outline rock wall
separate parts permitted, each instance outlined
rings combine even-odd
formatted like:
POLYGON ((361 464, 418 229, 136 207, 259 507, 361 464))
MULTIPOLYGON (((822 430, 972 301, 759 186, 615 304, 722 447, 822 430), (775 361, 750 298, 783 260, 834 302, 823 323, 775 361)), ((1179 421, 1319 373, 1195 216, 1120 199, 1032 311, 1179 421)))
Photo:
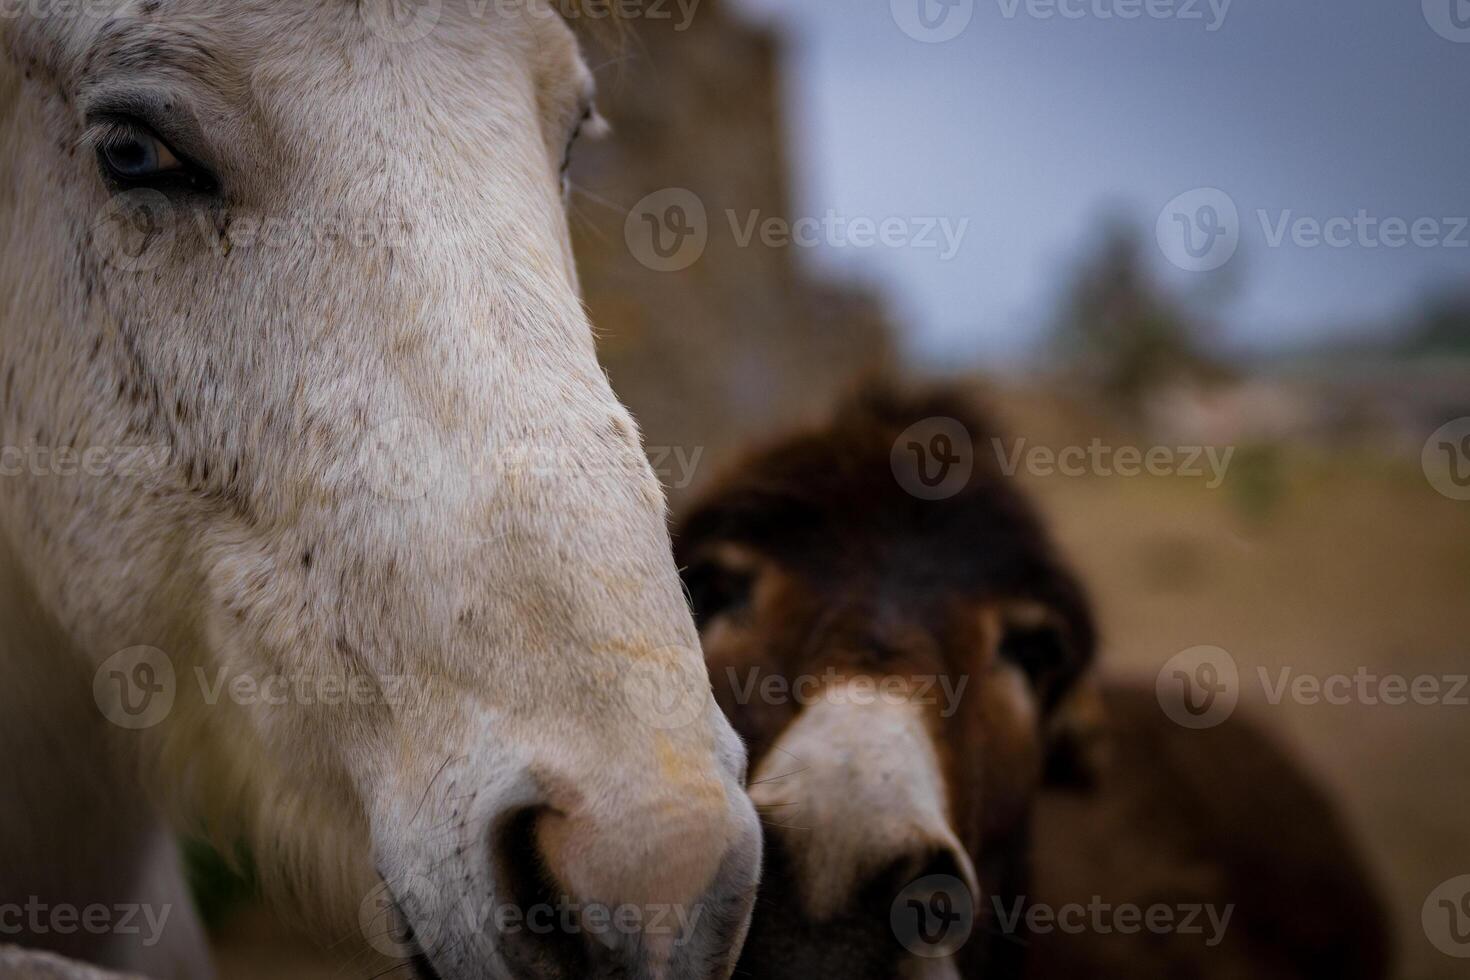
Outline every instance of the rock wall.
POLYGON ((693 477, 674 466, 658 467, 677 503, 689 483, 706 479, 735 444, 816 414, 856 375, 890 360, 892 349, 887 318, 875 296, 855 285, 818 281, 809 274, 801 248, 767 248, 756 239, 743 247, 731 228, 731 212, 743 227, 753 215, 793 219, 781 108, 781 49, 773 35, 739 20, 715 0, 703 0, 685 30, 672 3, 670 20, 639 18, 614 54, 590 46, 589 59, 598 70, 601 109, 614 129, 609 137, 577 146, 573 166, 572 224, 584 290, 600 339, 600 354, 620 395, 638 417, 654 459, 669 446, 701 455, 693 477), (655 271, 639 260, 637 241, 625 234, 628 215, 646 195, 679 187, 696 194, 707 215, 708 244, 695 262, 680 271, 655 271))

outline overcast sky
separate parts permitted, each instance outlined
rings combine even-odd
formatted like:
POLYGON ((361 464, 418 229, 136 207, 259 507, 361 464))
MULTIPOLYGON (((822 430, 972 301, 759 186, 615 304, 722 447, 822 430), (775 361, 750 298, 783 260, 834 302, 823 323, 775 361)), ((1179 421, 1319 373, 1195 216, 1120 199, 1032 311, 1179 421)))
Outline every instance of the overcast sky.
POLYGON ((1391 316, 1437 285, 1470 280, 1470 0, 740 0, 754 16, 777 23, 787 39, 788 125, 795 154, 798 216, 840 216, 811 257, 877 279, 912 330, 914 353, 937 360, 968 356, 1002 359, 1026 349, 1052 307, 1059 280, 1107 214, 1123 214, 1143 228, 1160 276, 1183 289, 1224 275, 1237 285, 1223 313, 1229 341, 1241 345, 1298 344, 1335 328, 1391 316), (854 218, 893 219, 889 244, 858 248, 847 242, 854 218))

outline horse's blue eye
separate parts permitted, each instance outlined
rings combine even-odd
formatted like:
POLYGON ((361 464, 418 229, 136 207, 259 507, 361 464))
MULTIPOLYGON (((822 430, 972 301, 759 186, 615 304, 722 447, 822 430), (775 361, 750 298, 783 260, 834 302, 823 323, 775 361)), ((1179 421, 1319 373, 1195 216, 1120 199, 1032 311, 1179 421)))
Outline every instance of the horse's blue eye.
POLYGON ((219 183, 208 170, 193 161, 181 157, 145 123, 136 119, 102 116, 95 121, 96 129, 88 135, 96 148, 96 158, 104 179, 115 188, 131 189, 146 188, 167 192, 218 193, 219 183))
POLYGON ((155 143, 134 139, 129 139, 107 147, 106 153, 108 161, 112 168, 121 174, 132 176, 139 176, 157 170, 158 155, 155 143))
POLYGON ((183 166, 165 144, 153 136, 139 133, 120 134, 102 146, 102 156, 108 168, 117 176, 126 180, 142 180, 180 171, 183 166))

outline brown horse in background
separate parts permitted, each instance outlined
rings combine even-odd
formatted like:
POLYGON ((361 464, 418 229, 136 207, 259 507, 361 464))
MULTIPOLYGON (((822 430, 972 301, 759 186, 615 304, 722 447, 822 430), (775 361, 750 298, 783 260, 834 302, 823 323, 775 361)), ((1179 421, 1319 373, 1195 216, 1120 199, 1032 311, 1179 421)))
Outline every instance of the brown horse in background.
POLYGON ((1166 719, 1151 693, 1098 684, 1092 672, 1096 634, 1087 596, 1027 498, 988 450, 995 429, 965 398, 944 392, 912 397, 873 387, 840 408, 830 424, 757 451, 728 473, 687 515, 675 537, 717 697, 752 750, 751 791, 767 826, 765 878, 738 975, 761 978, 1134 977, 1383 977, 1389 946, 1377 898, 1331 805, 1265 735, 1238 720, 1213 731, 1186 731, 1166 719), (1098 904, 1171 910, 1171 924, 1163 929, 1063 928, 1044 917, 1098 904), (932 466, 942 455, 955 477, 932 466))
POLYGON ((973 470, 966 484, 944 500, 911 494, 920 460, 907 444, 928 445, 927 425, 987 432, 967 403, 945 395, 910 401, 873 389, 845 408, 828 429, 794 437, 745 462, 691 513, 676 536, 676 551, 694 602, 717 698, 751 746, 753 795, 766 820, 768 860, 742 973, 763 978, 826 976, 865 978, 1016 974, 1022 958, 1019 937, 1004 937, 990 907, 974 897, 1025 895, 1030 808, 1048 763, 1066 746, 1068 709, 1093 656, 1094 628, 1086 597, 1028 502, 986 457, 972 452, 952 465, 973 470), (940 921, 913 923, 907 946, 895 941, 894 922, 910 901, 916 910, 970 909, 960 927, 975 934, 949 956, 940 921))

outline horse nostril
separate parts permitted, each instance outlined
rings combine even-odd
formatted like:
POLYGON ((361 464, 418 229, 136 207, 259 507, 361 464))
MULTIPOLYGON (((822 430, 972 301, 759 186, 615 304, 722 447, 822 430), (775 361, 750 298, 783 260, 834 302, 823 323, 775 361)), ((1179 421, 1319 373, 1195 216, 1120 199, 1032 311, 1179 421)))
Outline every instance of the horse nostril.
POLYGON ((635 794, 590 808, 574 793, 564 792, 561 799, 503 813, 493 821, 488 839, 496 914, 491 927, 506 974, 521 980, 604 980, 663 977, 667 980, 726 980, 749 922, 760 863, 760 826, 742 791, 732 785, 724 808, 698 796, 675 799, 664 793, 635 794))
POLYGON ((910 880, 919 881, 927 879, 950 880, 967 887, 968 877, 957 854, 949 848, 943 848, 929 856, 910 880))
POLYGON ((490 925, 499 931, 501 955, 513 976, 559 980, 579 980, 591 974, 587 944, 564 913, 570 900, 548 866, 540 841, 540 824, 553 813, 542 806, 515 811, 501 820, 496 827, 492 849, 497 885, 497 906, 490 925))
POLYGON ((874 907, 886 909, 889 904, 902 898, 924 898, 941 893, 957 899, 967 896, 971 904, 979 900, 970 860, 951 845, 937 844, 932 846, 916 848, 913 852, 892 859, 869 879, 865 889, 874 907))

